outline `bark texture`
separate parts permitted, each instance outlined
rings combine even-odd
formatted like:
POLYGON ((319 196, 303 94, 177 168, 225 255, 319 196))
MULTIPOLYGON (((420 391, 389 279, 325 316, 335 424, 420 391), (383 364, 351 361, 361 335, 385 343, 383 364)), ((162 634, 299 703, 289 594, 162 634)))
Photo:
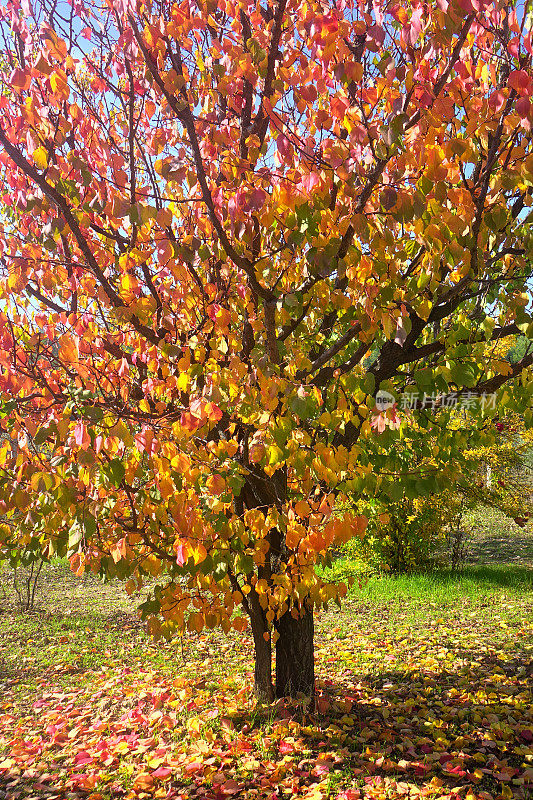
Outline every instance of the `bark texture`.
POLYGON ((275 624, 279 637, 276 643, 276 678, 275 693, 277 698, 284 697, 296 698, 300 694, 314 699, 315 684, 314 671, 314 625, 313 612, 304 607, 300 611, 286 612, 275 624))
POLYGON ((260 702, 267 703, 271 703, 274 698, 274 690, 272 682, 272 655, 271 640, 270 636, 266 640, 264 635, 268 630, 264 613, 257 601, 257 598, 253 589, 250 598, 250 618, 254 642, 255 656, 254 679, 254 691, 257 698, 260 702))

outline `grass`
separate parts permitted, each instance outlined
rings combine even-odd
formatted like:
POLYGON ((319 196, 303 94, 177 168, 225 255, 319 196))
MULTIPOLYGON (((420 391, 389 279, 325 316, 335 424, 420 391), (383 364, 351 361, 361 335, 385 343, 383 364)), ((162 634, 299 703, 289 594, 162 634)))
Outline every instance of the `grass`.
POLYGON ((496 564, 518 564, 533 567, 533 534, 530 523, 528 528, 522 528, 498 509, 482 506, 478 506, 468 512, 465 516, 465 522, 471 531, 469 543, 469 551, 470 561, 474 563, 478 562, 496 564))
POLYGON ((324 571, 325 576, 338 580, 353 578, 355 583, 349 588, 349 597, 355 599, 368 599, 376 602, 399 598, 422 602, 455 602, 460 598, 468 597, 474 600, 481 590, 485 597, 498 596, 502 589, 517 593, 529 592, 533 590, 533 569, 528 566, 501 564, 469 565, 456 572, 446 569, 436 569, 428 572, 400 575, 374 574, 366 576, 360 572, 360 566, 358 561, 349 557, 339 557, 330 571, 324 571))
MULTIPOLYGON (((331 798, 375 800, 415 797, 493 800, 533 800, 533 701, 530 666, 533 658, 533 570, 527 558, 509 563, 489 557, 486 563, 471 563, 458 573, 442 570, 426 574, 361 577, 356 560, 338 558, 333 567, 334 576, 359 575, 341 611, 334 606, 316 615, 317 713, 298 720, 278 705, 259 712, 249 691, 252 683, 252 644, 249 635, 209 631, 169 642, 152 642, 133 612, 134 604, 118 583, 103 584, 91 574, 77 579, 61 561, 45 569, 35 612, 22 614, 0 593, 0 798, 115 800, 119 798, 251 798, 292 797, 313 800, 331 798), (60 724, 69 735, 61 745, 53 744, 52 730, 60 724), (88 767, 76 767, 80 752, 95 758, 88 767), (170 777, 152 779, 159 763, 169 770, 170 777), (118 748, 104 760, 102 745, 118 748), (162 698, 155 713, 151 697, 162 698), (136 735, 142 745, 126 744, 136 735)), ((492 523, 479 537, 496 541, 500 535, 492 523)), ((0 580, 9 594, 9 574, 3 571, 0 580)), ((506 541, 502 556, 514 548, 506 541)))

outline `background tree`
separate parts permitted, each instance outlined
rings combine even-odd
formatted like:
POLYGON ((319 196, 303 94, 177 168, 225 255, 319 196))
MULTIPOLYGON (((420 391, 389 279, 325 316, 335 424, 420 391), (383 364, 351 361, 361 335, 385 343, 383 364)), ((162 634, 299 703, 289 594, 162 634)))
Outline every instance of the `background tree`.
MULTIPOLYGON (((450 395, 442 400, 454 410, 443 418, 445 425, 459 431, 464 445, 452 451, 446 465, 446 482, 434 490, 396 494, 359 492, 354 497, 357 510, 368 518, 368 524, 363 537, 351 540, 341 551, 356 556, 371 568, 396 572, 425 570, 445 561, 455 568, 468 557, 470 532, 467 517, 472 509, 495 508, 524 528, 530 518, 532 481, 533 429, 525 427, 524 416, 506 408, 504 403, 496 403, 496 396, 486 398, 486 408, 482 420, 484 442, 480 444, 478 433, 480 422, 476 400, 467 393, 461 399, 450 395)), ((428 461, 428 452, 438 452, 442 437, 441 425, 442 409, 434 394, 421 399, 418 393, 411 395, 405 393, 400 400, 407 410, 416 403, 425 414, 413 414, 410 420, 409 437, 396 442, 396 450, 402 447, 404 470, 415 470, 424 463, 435 470, 439 462, 428 461), (426 452, 421 451, 416 430, 426 441, 426 452), (427 425, 427 415, 432 414, 432 426, 427 425)), ((527 354, 532 343, 525 337, 510 336, 486 343, 483 357, 496 363, 502 373, 527 354)), ((378 438, 373 445, 380 450, 383 443, 378 438)), ((385 425, 385 417, 377 417, 375 422, 385 425)), ((376 451, 370 458, 374 464, 379 455, 376 451)), ((383 457, 388 458, 389 448, 385 447, 383 457)), ((427 365, 420 361, 419 369, 427 365)))
POLYGON ((18 546, 70 554, 72 566, 123 578, 133 593, 148 575, 162 577, 143 610, 154 634, 216 626, 241 629, 250 619, 255 645, 257 694, 264 697, 313 692, 313 609, 341 597, 347 587, 327 584, 314 573, 332 546, 364 531, 365 516, 335 511, 354 493, 402 498, 434 491, 448 479, 454 453, 465 445, 467 434, 446 425, 448 392, 477 406, 478 425, 469 428, 468 441, 486 441, 483 422, 488 398, 520 410, 531 396, 531 347, 512 365, 485 354, 486 345, 512 333, 533 334, 528 296, 532 243, 529 221, 533 180, 531 36, 527 19, 508 3, 458 0, 394 5, 360 2, 238 2, 228 1, 56 3, 9 0, 1 11, 5 59, 0 100, 0 161, 2 181, 0 384, 6 428, 18 443, 17 456, 7 443, 0 450, 3 509, 17 521, 18 546), (374 411, 377 389, 391 392, 399 403, 381 413, 374 411), (409 389, 421 394, 407 414, 401 399, 409 389), (271 642, 276 641, 276 686, 271 681, 271 642), (438 445, 424 433, 438 425, 438 445))
MULTIPOLYGON (((388 493, 360 494, 356 497, 356 509, 369 519, 363 536, 351 540, 340 549, 340 553, 356 559, 367 569, 394 573, 427 571, 440 565, 446 565, 454 569, 464 565, 471 555, 472 513, 475 509, 480 517, 488 509, 496 510, 525 529, 530 522, 533 482, 533 431, 524 429, 520 416, 512 413, 506 414, 496 422, 486 416, 485 422, 487 433, 492 429, 498 433, 487 437, 483 446, 470 448, 468 444, 471 413, 462 411, 449 422, 461 428, 466 441, 464 449, 456 451, 447 466, 447 479, 445 485, 440 480, 438 489, 396 499, 388 493)), ((440 433, 437 428, 430 433, 435 450, 439 447, 440 433)), ((410 452, 411 470, 418 464, 415 450, 410 452)), ((475 434, 472 440, 479 441, 475 434)))

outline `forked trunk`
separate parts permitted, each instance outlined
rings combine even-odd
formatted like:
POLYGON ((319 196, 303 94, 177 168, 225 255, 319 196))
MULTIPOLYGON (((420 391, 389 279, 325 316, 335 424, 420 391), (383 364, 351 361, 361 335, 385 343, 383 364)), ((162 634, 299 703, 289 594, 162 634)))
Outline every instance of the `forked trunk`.
POLYGON ((275 691, 276 697, 289 697, 295 699, 300 695, 313 699, 315 686, 314 669, 314 625, 313 612, 303 607, 300 611, 295 610, 285 613, 275 624, 279 637, 276 643, 276 684, 275 691))
MULTIPOLYGON (((314 624, 312 611, 304 607, 286 613, 273 624, 279 636, 276 642, 276 677, 274 693, 271 677, 271 641, 268 635, 268 624, 257 594, 252 587, 247 598, 247 609, 251 622, 255 648, 255 693, 259 700, 270 703, 275 698, 289 697, 294 699, 302 695, 308 698, 314 698, 314 624)), ((236 502, 236 512, 243 515, 245 509, 261 508, 265 514, 268 508, 282 508, 287 499, 287 468, 268 476, 258 467, 248 471, 246 482, 236 502)), ((268 533, 269 552, 265 563, 258 570, 258 578, 272 585, 272 577, 285 571, 284 558, 287 554, 283 536, 280 530, 273 528, 268 533)))

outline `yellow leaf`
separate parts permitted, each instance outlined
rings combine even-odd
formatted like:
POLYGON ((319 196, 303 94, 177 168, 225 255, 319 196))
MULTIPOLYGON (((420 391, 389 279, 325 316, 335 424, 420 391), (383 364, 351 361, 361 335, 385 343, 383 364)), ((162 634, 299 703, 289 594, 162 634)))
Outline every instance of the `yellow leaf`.
POLYGON ((198 564, 204 561, 207 556, 207 551, 205 547, 201 544, 197 544, 191 548, 191 553, 193 557, 195 564, 198 564))
POLYGON ((226 487, 226 484, 224 480, 220 475, 215 474, 211 475, 207 478, 206 485, 208 490, 213 496, 218 496, 224 492, 226 487))
POLYGON ((311 510, 309 505, 310 504, 303 500, 299 500, 295 505, 294 509, 296 513, 299 517, 304 518, 308 516, 311 510))
POLYGON ((136 778, 134 784, 134 788, 138 791, 147 791, 151 789, 154 783, 154 778, 148 773, 140 773, 136 778))
POLYGON ((179 391, 187 391, 189 384, 189 376, 187 372, 182 372, 179 376, 177 380, 176 386, 179 391))
POLYGON ((190 466, 190 462, 187 456, 180 453, 172 458, 171 463, 171 467, 182 475, 190 466))
POLYGON ((425 298, 422 303, 421 302, 417 309, 418 316, 420 316, 423 320, 427 320, 432 309, 431 303, 425 298))
POLYGON ((0 466, 4 466, 11 451, 10 446, 6 445, 1 448, 0 449, 0 466))
POLYGON ((39 487, 41 478, 41 473, 36 472, 32 476, 30 482, 31 487, 35 492, 39 491, 39 487))
POLYGON ((160 638, 162 631, 161 625, 159 621, 153 616, 147 620, 147 626, 149 634, 156 639, 160 638))
POLYGON ((283 452, 276 444, 269 446, 268 451, 268 459, 269 465, 274 466, 280 462, 283 458, 283 452))
POLYGON ((185 84, 186 82, 183 76, 178 74, 175 69, 170 69, 164 77, 165 88, 168 92, 173 94, 178 92, 185 84))
POLYGON ((194 613, 191 613, 189 617, 188 624, 189 630, 193 630, 197 632, 197 633, 201 633, 204 626, 204 617, 202 613, 198 612, 194 613))
POLYGON ((383 330, 387 339, 391 338, 392 334, 396 327, 395 321, 391 317, 390 315, 386 314, 382 316, 382 322, 383 330))
POLYGON ((159 487, 162 497, 166 499, 174 494, 175 490, 174 483, 167 475, 159 479, 159 487))
POLYGON ((43 170, 47 167, 48 161, 48 152, 44 146, 40 146, 33 151, 32 157, 34 162, 39 169, 43 170))
POLYGON ((50 84, 53 92, 63 97, 67 97, 69 93, 68 89, 67 80, 66 74, 62 70, 58 69, 50 76, 50 84))
POLYGON ((187 722, 187 728, 190 733, 199 733, 202 727, 202 720, 197 717, 192 717, 187 722))
POLYGON ((79 350, 77 341, 67 336, 63 336, 60 341, 59 355, 61 360, 68 363, 77 362, 79 357, 79 350))
POLYGON ((138 281, 133 275, 129 274, 124 274, 121 279, 121 284, 123 291, 127 292, 136 291, 138 288, 138 281))
POLYGON ((163 227, 169 226, 172 222, 172 212, 167 208, 157 211, 157 223, 163 227))
POLYGON ((22 277, 18 272, 14 272, 9 275, 7 283, 9 289, 12 290, 22 288, 23 285, 25 285, 25 282, 22 277))

